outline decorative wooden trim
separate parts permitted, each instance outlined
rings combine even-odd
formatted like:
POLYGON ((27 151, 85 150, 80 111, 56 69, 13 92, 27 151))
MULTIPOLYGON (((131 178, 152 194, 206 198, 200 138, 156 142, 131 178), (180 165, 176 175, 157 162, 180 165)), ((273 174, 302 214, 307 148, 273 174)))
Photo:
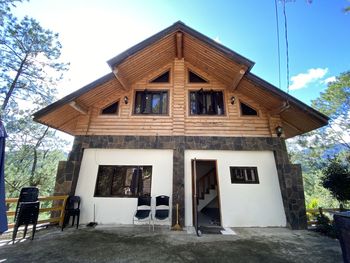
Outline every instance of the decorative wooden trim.
POLYGON ((176 35, 176 55, 178 59, 182 59, 183 57, 183 33, 181 32, 177 32, 176 35))
POLYGON ((239 84, 243 77, 246 71, 247 70, 243 68, 242 67, 239 71, 231 85, 230 90, 234 91, 238 88, 239 84))
POLYGON ((85 115, 89 112, 88 111, 83 105, 79 104, 75 101, 71 101, 69 104, 72 108, 81 113, 85 115))
POLYGON ((115 76, 121 85, 123 90, 126 91, 128 91, 128 84, 127 80, 123 77, 119 69, 117 68, 113 70, 113 72, 115 76))
POLYGON ((271 116, 272 115, 276 115, 280 114, 290 108, 290 106, 289 101, 284 101, 282 105, 279 107, 270 111, 271 116))

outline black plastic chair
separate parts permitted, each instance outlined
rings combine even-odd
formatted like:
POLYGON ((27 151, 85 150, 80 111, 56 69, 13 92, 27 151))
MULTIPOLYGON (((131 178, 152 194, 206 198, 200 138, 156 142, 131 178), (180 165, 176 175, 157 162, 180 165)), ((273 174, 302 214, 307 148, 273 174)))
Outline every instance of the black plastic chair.
POLYGON ((151 215, 151 197, 149 196, 139 196, 138 198, 137 209, 133 218, 133 224, 135 224, 135 220, 140 221, 144 221, 148 220, 149 228, 150 231, 151 215))
POLYGON ((76 228, 78 229, 80 216, 80 202, 81 200, 79 196, 69 196, 67 200, 65 209, 64 218, 61 230, 63 231, 64 227, 65 227, 66 223, 68 223, 71 216, 73 216, 72 225, 74 227, 75 217, 77 217, 77 224, 76 228))
POLYGON ((24 233, 23 238, 25 238, 27 231, 28 225, 31 224, 33 225, 32 235, 31 240, 33 240, 35 234, 39 211, 40 205, 40 201, 35 201, 37 202, 24 202, 20 203, 18 210, 18 213, 16 219, 12 237, 12 241, 14 242, 16 238, 18 229, 20 226, 25 225, 24 233))
POLYGON ((169 202, 169 196, 161 195, 156 197, 156 201, 155 214, 153 220, 153 232, 154 230, 154 221, 158 221, 157 220, 161 221, 168 220, 170 221, 170 216, 169 209, 170 211, 169 202))
POLYGON ((343 212, 334 215, 334 220, 338 233, 338 238, 341 246, 343 258, 344 263, 345 262, 350 262, 350 212, 343 212))
POLYGON ((39 189, 35 187, 23 187, 20 192, 20 194, 17 203, 14 219, 14 222, 16 222, 16 220, 19 208, 21 203, 28 202, 34 202, 38 201, 39 189))

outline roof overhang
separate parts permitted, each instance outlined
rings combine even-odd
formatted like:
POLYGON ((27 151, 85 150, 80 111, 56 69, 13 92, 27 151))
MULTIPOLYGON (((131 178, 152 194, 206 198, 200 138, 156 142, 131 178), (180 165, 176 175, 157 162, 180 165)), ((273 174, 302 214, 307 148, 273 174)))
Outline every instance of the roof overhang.
POLYGON ((117 92, 128 91, 133 83, 137 82, 156 70, 164 67, 173 62, 175 58, 183 59, 191 65, 211 75, 224 84, 232 91, 237 91, 251 98, 269 111, 273 115, 279 115, 285 127, 285 133, 287 138, 313 130, 328 124, 328 117, 313 109, 307 105, 253 74, 249 71, 255 63, 209 38, 179 21, 167 28, 116 56, 107 62, 111 68, 112 72, 74 92, 34 114, 34 120, 43 124, 70 133, 70 126, 76 118, 87 113, 89 108, 105 98, 117 92))

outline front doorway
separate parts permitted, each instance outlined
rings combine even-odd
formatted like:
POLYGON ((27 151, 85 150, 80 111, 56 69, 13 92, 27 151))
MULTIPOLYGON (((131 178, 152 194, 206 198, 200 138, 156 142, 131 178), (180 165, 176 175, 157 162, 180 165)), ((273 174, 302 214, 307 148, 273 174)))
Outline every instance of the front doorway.
POLYGON ((193 215, 193 224, 196 228, 201 230, 203 232, 208 232, 208 228, 214 231, 216 229, 221 229, 221 218, 220 201, 219 188, 217 174, 217 164, 216 160, 200 160, 194 159, 191 161, 192 167, 192 193, 193 215))

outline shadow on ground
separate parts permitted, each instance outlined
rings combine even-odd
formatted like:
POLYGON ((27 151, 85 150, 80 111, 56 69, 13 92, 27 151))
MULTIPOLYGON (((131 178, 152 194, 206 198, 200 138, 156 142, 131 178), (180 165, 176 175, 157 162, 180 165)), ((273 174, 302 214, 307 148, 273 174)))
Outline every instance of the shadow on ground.
POLYGON ((61 232, 58 228, 52 227, 37 232, 34 241, 26 240, 17 240, 13 246, 6 236, 2 236, 0 242, 0 262, 85 262, 188 262, 260 262, 323 262, 342 262, 340 246, 337 241, 309 231, 293 231, 283 228, 250 228, 234 229, 237 234, 233 236, 215 235, 205 235, 200 237, 184 232, 172 232, 162 229, 157 229, 153 232, 148 232, 148 228, 138 227, 82 228, 78 230, 71 228, 61 232))

